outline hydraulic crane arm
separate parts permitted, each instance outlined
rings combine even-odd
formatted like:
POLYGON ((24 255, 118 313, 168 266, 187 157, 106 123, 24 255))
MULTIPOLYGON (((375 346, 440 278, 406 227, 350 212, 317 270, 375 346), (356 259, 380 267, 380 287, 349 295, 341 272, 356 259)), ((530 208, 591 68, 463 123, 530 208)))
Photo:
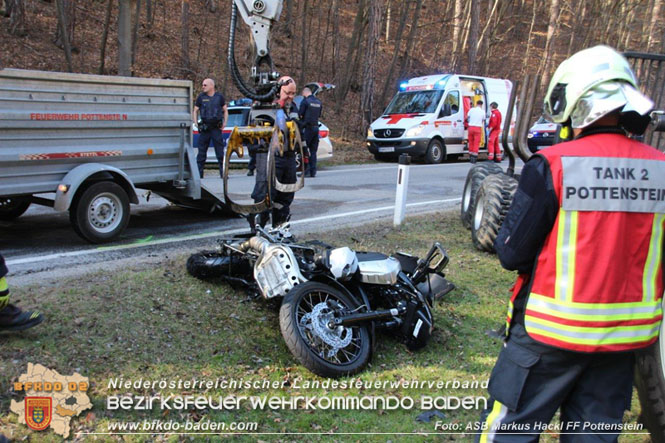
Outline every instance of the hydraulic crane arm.
POLYGON ((271 102, 275 96, 278 88, 277 81, 279 75, 275 70, 270 53, 270 31, 273 24, 278 20, 282 10, 283 0, 233 0, 230 26, 228 56, 228 63, 232 79, 237 88, 247 97, 262 102, 271 102), (255 47, 255 58, 250 77, 254 86, 249 86, 244 83, 235 62, 235 31, 238 11, 245 22, 250 28, 251 39, 255 47))

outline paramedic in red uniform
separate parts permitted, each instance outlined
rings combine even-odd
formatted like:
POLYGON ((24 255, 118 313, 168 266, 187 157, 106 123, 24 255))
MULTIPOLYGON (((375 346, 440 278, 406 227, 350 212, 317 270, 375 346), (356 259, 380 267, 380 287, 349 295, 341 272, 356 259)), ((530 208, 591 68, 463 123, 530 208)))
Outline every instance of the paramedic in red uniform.
POLYGON ((502 116, 498 109, 498 105, 495 101, 490 104, 491 114, 488 127, 490 131, 488 145, 488 160, 497 162, 501 162, 501 151, 499 147, 499 135, 501 130, 502 116))
POLYGON ((478 100, 473 108, 469 110, 467 115, 468 127, 468 147, 470 159, 470 163, 476 163, 481 139, 481 131, 483 131, 484 125, 485 113, 483 109, 483 100, 478 100))
POLYGON ((562 63, 554 74, 543 103, 546 117, 573 130, 574 140, 543 149, 525 164, 514 199, 494 245, 503 267, 519 272, 508 309, 506 337, 489 381, 490 402, 483 414, 484 429, 477 439, 482 442, 512 442, 535 441, 560 409, 560 441, 616 441, 621 431, 623 411, 630 408, 633 382, 633 351, 656 343, 662 318, 663 270, 663 236, 665 228, 665 155, 657 150, 627 137, 627 133, 642 134, 647 127, 653 103, 637 90, 637 82, 628 62, 618 53, 605 45, 582 50, 562 63))

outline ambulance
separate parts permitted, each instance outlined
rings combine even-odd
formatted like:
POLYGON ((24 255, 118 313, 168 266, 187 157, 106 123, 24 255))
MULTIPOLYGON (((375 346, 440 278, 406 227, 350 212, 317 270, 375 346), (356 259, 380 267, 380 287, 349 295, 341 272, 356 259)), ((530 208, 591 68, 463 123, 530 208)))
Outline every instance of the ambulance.
MULTIPOLYGON (((374 121, 368 130, 366 144, 369 151, 378 160, 385 160, 398 157, 402 153, 410 154, 412 158, 422 158, 428 163, 439 163, 447 159, 468 153, 468 141, 466 125, 466 116, 469 110, 478 100, 482 100, 488 123, 490 114, 490 103, 496 102, 504 120, 507 113, 512 84, 509 80, 453 74, 439 74, 413 78, 401 84, 397 93, 393 98, 381 117, 374 121)), ((486 144, 484 136, 480 152, 487 152, 486 144)), ((511 123, 511 136, 514 129, 514 119, 511 123)))

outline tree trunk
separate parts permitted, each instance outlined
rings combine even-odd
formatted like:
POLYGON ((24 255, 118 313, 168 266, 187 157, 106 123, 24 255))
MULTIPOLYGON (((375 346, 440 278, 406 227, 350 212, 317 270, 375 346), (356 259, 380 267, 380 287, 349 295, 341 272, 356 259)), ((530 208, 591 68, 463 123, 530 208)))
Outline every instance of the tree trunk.
POLYGON ((363 73, 363 79, 361 95, 362 111, 364 124, 361 128, 361 135, 365 134, 374 118, 374 79, 376 68, 376 59, 381 30, 381 2, 377 1, 373 1, 370 5, 369 12, 369 26, 367 36, 367 44, 365 53, 363 73))
POLYGON ((341 70, 342 71, 339 83, 340 88, 336 89, 337 93, 337 102, 340 110, 348 92, 351 82, 351 77, 353 73, 353 66, 354 56, 360 47, 364 24, 364 18, 365 0, 359 0, 357 13, 354 22, 353 32, 349 42, 348 49, 346 53, 345 62, 341 70))
POLYGON ((662 0, 654 0, 648 37, 647 44, 647 51, 652 52, 657 51, 657 40, 653 38, 656 36, 657 32, 656 28, 659 22, 660 17, 660 13, 662 2, 662 0))
POLYGON ((7 0, 7 8, 10 19, 9 31, 13 35, 21 37, 27 34, 26 30, 25 19, 25 0, 7 0))
POLYGON ((118 25, 118 75, 125 76, 131 76, 131 18, 132 4, 131 0, 119 0, 118 25))
POLYGON ((527 68, 529 64, 530 60, 530 54, 532 42, 533 32, 535 22, 537 14, 537 4, 538 4, 535 0, 533 3, 533 9, 531 22, 527 41, 526 50, 526 54, 523 60, 523 69, 522 67, 523 74, 527 74, 527 68))
POLYGON ((414 0, 402 2, 402 11, 395 37, 395 39, 392 59, 389 65, 389 71, 385 78, 384 86, 380 97, 379 104, 381 107, 386 105, 387 94, 393 83, 393 76, 394 72, 400 52, 401 40, 406 23, 410 7, 410 5, 414 0))
POLYGON ((181 62, 182 66, 185 71, 189 71, 190 67, 189 48, 189 0, 181 0, 181 62))
POLYGON ((73 2, 66 0, 56 0, 56 7, 58 18, 58 26, 60 38, 60 41, 64 50, 69 72, 73 72, 72 55, 70 40, 70 29, 68 15, 64 10, 73 8, 73 2))
POLYGON ((206 6, 209 12, 211 13, 215 13, 217 10, 217 1, 215 0, 206 0, 206 6))
POLYGON ((477 61, 476 61, 478 46, 478 38, 480 14, 480 0, 471 0, 471 19, 469 35, 469 48, 468 55, 469 59, 468 66, 468 72, 473 74, 475 71, 477 61))
POLYGON ((75 19, 75 0, 56 0, 56 11, 58 22, 54 39, 55 46, 65 50, 65 44, 70 45, 70 59, 71 57, 71 49, 74 37, 75 19))
POLYGON ((307 69, 308 51, 309 47, 308 43, 309 39, 309 35, 307 23, 308 7, 308 2, 303 0, 303 9, 301 27, 301 52, 300 56, 301 62, 301 70, 299 80, 299 85, 304 85, 307 69))
POLYGON ((551 0, 549 11, 549 18, 546 41, 544 52, 542 59, 540 72, 542 73, 542 79, 543 85, 547 80, 552 59, 553 57, 553 43, 559 15, 559 0, 551 0))
POLYGON ((334 19, 333 20, 333 31, 332 54, 332 78, 337 78, 337 64, 336 62, 338 58, 340 45, 339 16, 340 15, 337 10, 338 4, 338 0, 332 0, 331 9, 333 12, 334 19))
POLYGON ((135 0, 136 4, 135 11, 132 17, 133 30, 132 35, 132 65, 134 65, 137 56, 138 50, 138 34, 140 22, 140 12, 141 0, 135 0))
POLYGON ((110 21, 113 3, 113 0, 108 0, 107 5, 104 22, 104 26, 100 46, 100 62, 98 70, 98 74, 103 75, 105 66, 105 58, 106 48, 108 36, 110 25, 110 21))
POLYGON ((416 0, 416 4, 412 20, 411 21, 411 28, 407 40, 406 45, 406 49, 404 55, 401 60, 399 75, 400 78, 404 78, 406 74, 410 60, 412 55, 415 38, 418 27, 420 11, 421 11, 423 0, 416 0))
POLYGON ((456 68, 458 58, 458 54, 460 43, 460 38, 462 34, 463 18, 463 0, 455 0, 454 3, 453 30, 452 45, 452 58, 451 63, 454 71, 456 68))

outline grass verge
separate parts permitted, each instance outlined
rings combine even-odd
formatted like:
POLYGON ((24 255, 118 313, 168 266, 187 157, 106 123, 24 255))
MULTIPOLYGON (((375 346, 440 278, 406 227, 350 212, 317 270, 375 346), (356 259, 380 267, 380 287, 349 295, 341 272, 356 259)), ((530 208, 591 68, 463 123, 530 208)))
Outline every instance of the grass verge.
MULTIPOLYGON (((0 336, 0 432, 13 439, 56 441, 61 439, 50 431, 36 434, 17 422, 16 414, 8 412, 10 399, 21 400, 11 386, 30 362, 42 364, 67 376, 76 371, 91 379, 90 397, 95 408, 72 420, 72 432, 106 432, 117 423, 159 420, 178 422, 256 422, 258 432, 278 434, 246 435, 246 439, 328 440, 332 438, 318 433, 335 433, 334 440, 373 441, 412 441, 414 433, 422 433, 422 439, 434 440, 442 438, 468 441, 472 439, 467 427, 478 421, 479 409, 441 409, 442 417, 433 417, 429 423, 418 421, 422 396, 486 397, 483 387, 456 387, 454 383, 482 384, 488 377, 501 345, 486 332, 499 326, 504 317, 509 289, 516 275, 501 268, 495 256, 474 250, 468 231, 462 228, 455 211, 410 218, 399 229, 384 222, 315 236, 322 241, 355 249, 388 253, 399 250, 422 256, 436 239, 446 247, 451 258, 447 276, 458 287, 435 307, 435 330, 429 346, 414 354, 390 336, 380 335, 370 368, 344 383, 418 381, 448 384, 448 388, 357 388, 305 387, 307 383, 324 381, 298 366, 288 351, 279 332, 277 304, 253 300, 223 284, 203 282, 190 277, 185 270, 186 255, 164 259, 161 266, 135 273, 130 269, 117 273, 102 272, 60 282, 57 286, 38 286, 15 289, 12 298, 24 307, 38 306, 47 317, 46 323, 24 333, 0 336), (235 410, 160 409, 120 411, 107 409, 108 396, 127 395, 137 396, 178 395, 284 397, 306 396, 331 397, 393 396, 401 401, 414 400, 414 407, 356 409, 252 409, 247 401, 235 410), (238 387, 221 389, 115 388, 108 381, 121 378, 127 381, 230 380, 249 382, 275 381, 280 388, 238 387), (437 422, 460 433, 442 436, 431 435, 437 422), (313 433, 308 435, 280 435, 286 432, 313 433), (351 435, 342 433, 370 433, 374 435, 351 435)), ((141 441, 184 438, 180 435, 147 435, 98 435, 96 439, 141 441)), ((635 423, 640 407, 634 396, 633 411, 626 414, 625 422, 635 423)), ((649 441, 645 436, 623 435, 620 441, 649 441)), ((541 441, 556 441, 556 433, 549 433, 541 441)), ((78 439, 92 438, 78 434, 78 439)))

